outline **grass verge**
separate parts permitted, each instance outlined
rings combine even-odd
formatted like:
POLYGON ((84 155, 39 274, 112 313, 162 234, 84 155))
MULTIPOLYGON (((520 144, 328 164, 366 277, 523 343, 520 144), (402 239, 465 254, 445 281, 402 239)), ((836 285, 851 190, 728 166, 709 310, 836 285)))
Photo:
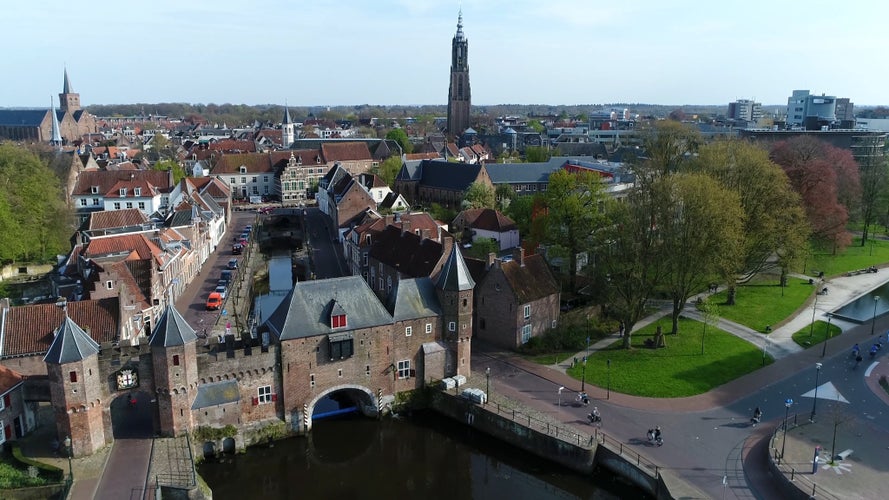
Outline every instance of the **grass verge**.
POLYGON ((789 278, 787 286, 782 289, 777 278, 771 279, 764 278, 751 284, 736 287, 735 305, 726 305, 727 291, 722 291, 712 296, 711 300, 719 306, 719 315, 723 318, 748 327, 759 332, 766 332, 766 326, 774 327, 779 322, 791 316, 807 301, 814 291, 814 287, 805 280, 801 280, 797 278, 789 278))
POLYGON ((817 249, 805 265, 808 275, 813 275, 823 270, 826 277, 841 275, 847 272, 867 268, 871 266, 878 266, 883 263, 889 262, 889 241, 871 239, 865 246, 861 246, 861 238, 855 238, 852 244, 840 253, 835 255, 829 251, 817 249))
MULTIPOLYGON (((670 398, 691 396, 704 393, 718 386, 758 369, 774 360, 759 348, 733 335, 708 325, 704 338, 704 354, 701 354, 703 323, 682 317, 679 322, 679 335, 666 335, 666 348, 652 349, 644 347, 644 340, 653 338, 657 323, 652 324, 634 333, 632 339, 633 350, 623 350, 619 341, 607 349, 594 352, 587 360, 585 372, 587 383, 621 393, 646 397, 670 398)), ((583 364, 568 369, 568 375, 580 380, 584 370, 583 364)))
POLYGON ((821 321, 816 321, 813 328, 811 324, 794 333, 792 336, 793 341, 802 347, 806 349, 816 345, 830 338, 836 337, 842 333, 841 329, 835 325, 830 324, 830 332, 828 335, 828 323, 821 321))

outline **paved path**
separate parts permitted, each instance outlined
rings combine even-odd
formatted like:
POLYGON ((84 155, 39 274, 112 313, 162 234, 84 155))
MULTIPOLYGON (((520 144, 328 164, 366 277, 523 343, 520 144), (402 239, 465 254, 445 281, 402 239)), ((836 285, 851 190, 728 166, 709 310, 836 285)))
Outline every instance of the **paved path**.
POLYGON ((146 479, 148 474, 152 443, 151 439, 118 439, 113 443, 111 453, 93 498, 98 499, 133 500, 140 500, 146 498, 146 479))
MULTIPOLYGON (((824 359, 819 348, 804 350, 793 342, 790 335, 812 322, 813 300, 799 314, 772 330, 767 349, 777 362, 698 396, 670 399, 643 398, 606 391, 587 382, 587 391, 606 419, 603 431, 664 468, 664 475, 674 495, 689 498, 780 498, 784 496, 768 465, 768 454, 776 452, 770 438, 776 431, 786 452, 785 466, 788 477, 792 466, 800 488, 816 487, 819 498, 832 498, 842 491, 845 498, 874 498, 869 494, 882 486, 885 478, 885 443, 889 442, 889 425, 885 416, 889 398, 878 386, 880 373, 889 373, 888 363, 877 363, 865 377, 867 367, 849 364, 848 353, 853 343, 871 345, 870 326, 836 321, 845 333, 831 340, 824 359), (828 421, 832 413, 846 416, 837 433, 844 449, 856 448, 851 459, 812 476, 810 472, 816 443, 821 445, 828 460, 833 427, 828 421), (649 447, 644 433, 656 424, 665 429, 665 447, 649 447), (819 375, 821 410, 813 425, 807 423, 814 400, 811 392, 819 375), (748 419, 756 405, 765 411, 763 424, 752 428, 748 419), (786 410, 792 419, 785 438, 780 428, 786 410), (837 402, 830 386, 851 403, 837 402), (842 470, 854 461, 854 477, 842 470), (784 408, 787 396, 795 400, 791 408, 784 408), (822 369, 814 370, 816 362, 822 363, 822 369)), ((590 408, 574 405, 574 397, 581 383, 564 373, 571 360, 552 366, 537 365, 508 352, 504 352, 474 341, 473 349, 474 385, 483 388, 485 381, 484 370, 490 366, 492 401, 498 396, 514 400, 562 425, 575 427, 578 432, 591 432, 584 417, 590 408), (559 398, 557 388, 566 388, 559 398)), ((818 297, 816 320, 889 280, 889 271, 838 278, 827 282, 830 294, 818 297)), ((765 336, 736 323, 721 321, 719 327, 762 347, 765 336)), ((670 313, 667 308, 637 324, 640 328, 670 313)), ((593 345, 591 349, 605 348, 619 338, 616 334, 593 345)), ((889 323, 889 317, 877 318, 877 332, 884 332, 889 323)), ((692 317, 697 312, 690 308, 685 313, 692 317)))

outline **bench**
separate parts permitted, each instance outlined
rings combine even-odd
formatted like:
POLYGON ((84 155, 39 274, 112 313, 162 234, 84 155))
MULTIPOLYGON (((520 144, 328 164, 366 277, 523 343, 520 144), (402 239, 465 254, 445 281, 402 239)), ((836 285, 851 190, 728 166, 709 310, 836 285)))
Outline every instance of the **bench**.
POLYGON ((844 460, 850 455, 853 453, 853 449, 848 449, 841 452, 836 455, 835 460, 844 460))

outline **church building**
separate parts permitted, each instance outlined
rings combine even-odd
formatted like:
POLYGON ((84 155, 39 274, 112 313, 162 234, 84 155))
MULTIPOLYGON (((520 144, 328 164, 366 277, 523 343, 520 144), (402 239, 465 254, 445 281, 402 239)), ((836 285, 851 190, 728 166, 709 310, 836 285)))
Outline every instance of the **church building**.
POLYGON ((452 42, 452 59, 450 71, 450 81, 447 114, 447 130, 450 137, 459 137, 464 131, 470 127, 470 118, 471 96, 469 77, 468 54, 468 41, 464 35, 462 21, 462 10, 458 16, 457 31, 452 42))

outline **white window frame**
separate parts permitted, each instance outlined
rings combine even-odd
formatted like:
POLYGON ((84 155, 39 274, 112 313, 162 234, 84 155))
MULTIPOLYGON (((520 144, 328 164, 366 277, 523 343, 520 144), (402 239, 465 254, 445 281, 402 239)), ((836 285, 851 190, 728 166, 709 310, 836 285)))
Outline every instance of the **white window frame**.
POLYGON ((405 327, 405 336, 409 337, 412 336, 412 326, 409 326, 405 327))
POLYGON ((401 360, 397 362, 397 376, 399 380, 404 380, 410 378, 410 371, 411 363, 409 359, 407 360, 401 360))
POLYGON ((525 344, 530 341, 532 334, 531 324, 527 324, 522 327, 521 332, 521 344, 525 344))
POLYGON ((0 444, 6 443, 5 442, 6 438, 5 437, 5 433, 4 429, 5 429, 4 421, 0 419, 0 444))
POLYGON ((86 198, 82 198, 80 201, 80 205, 83 206, 87 206, 87 200, 86 198))
MULTIPOLYGON (((0 411, 4 410, 5 408, 4 398, 5 394, 4 395, 0 395, 0 411)), ((0 431, 2 431, 2 426, 0 426, 0 431)))
POLYGON ((270 385, 265 385, 267 386, 262 386, 258 387, 257 391, 259 404, 266 404, 272 402, 272 394, 270 385))
POLYGON ((106 288, 106 289, 111 290, 113 289, 113 281, 111 280, 107 280, 105 284, 106 288))
POLYGON ((425 328, 425 333, 429 334, 432 333, 432 324, 430 323, 426 323, 425 328))
POLYGON ((524 305, 523 308, 523 315, 524 319, 530 319, 531 315, 531 306, 529 305, 524 305))
POLYGON ((456 331, 456 322, 451 321, 451 322, 448 323, 448 330, 452 332, 456 331))

